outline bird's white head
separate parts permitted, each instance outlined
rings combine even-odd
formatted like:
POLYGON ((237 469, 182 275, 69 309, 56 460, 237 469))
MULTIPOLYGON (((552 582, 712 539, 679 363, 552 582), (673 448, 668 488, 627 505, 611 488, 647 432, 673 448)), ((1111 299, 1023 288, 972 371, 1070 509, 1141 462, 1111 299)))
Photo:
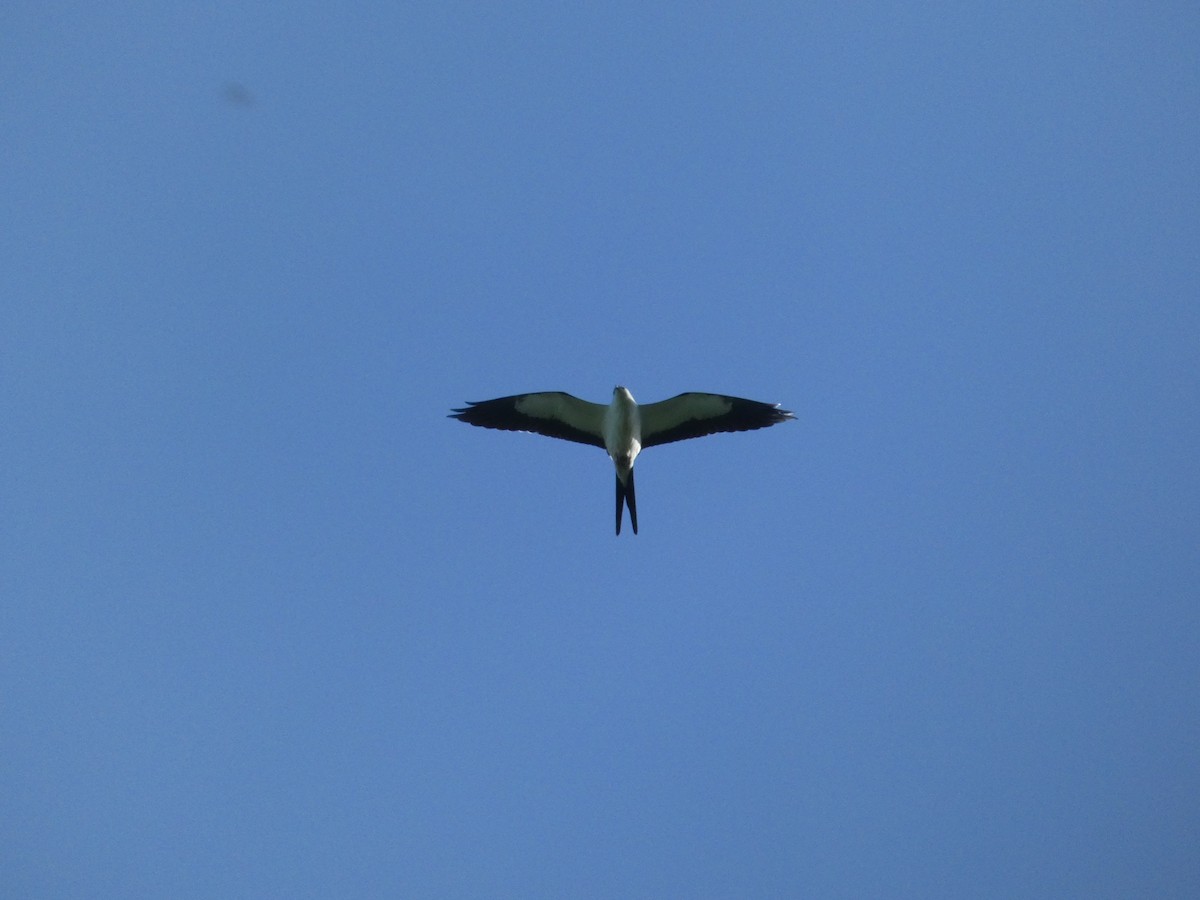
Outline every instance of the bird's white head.
POLYGON ((629 390, 623 386, 616 386, 613 390, 614 399, 619 398, 627 402, 633 402, 633 397, 629 390))

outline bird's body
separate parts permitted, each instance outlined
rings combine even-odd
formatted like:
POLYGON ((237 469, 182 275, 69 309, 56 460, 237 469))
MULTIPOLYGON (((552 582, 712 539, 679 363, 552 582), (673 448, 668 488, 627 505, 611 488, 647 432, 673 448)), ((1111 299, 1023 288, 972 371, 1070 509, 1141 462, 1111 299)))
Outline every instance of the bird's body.
POLYGON ((636 501, 634 491, 633 465, 640 451, 648 447, 720 432, 752 430, 766 427, 795 417, 777 405, 714 394, 689 392, 661 402, 639 406, 625 387, 615 387, 610 405, 592 403, 561 392, 530 393, 471 403, 450 416, 476 426, 505 430, 526 431, 601 447, 607 451, 616 469, 616 533, 620 534, 623 506, 628 505, 633 532, 637 533, 636 501))
POLYGON ((640 410, 629 391, 621 386, 614 389, 613 400, 604 414, 604 431, 605 447, 616 468, 616 534, 620 533, 623 506, 628 505, 632 530, 637 534, 636 500, 634 490, 633 464, 642 446, 641 442, 642 434, 640 410))

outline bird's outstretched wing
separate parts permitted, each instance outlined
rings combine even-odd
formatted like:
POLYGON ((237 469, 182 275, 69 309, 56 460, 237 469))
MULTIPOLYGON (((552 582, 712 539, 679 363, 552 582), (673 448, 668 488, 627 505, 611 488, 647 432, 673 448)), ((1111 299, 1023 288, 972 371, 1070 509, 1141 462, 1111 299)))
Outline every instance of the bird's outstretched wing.
POLYGON ((669 399, 640 407, 642 435, 641 442, 643 448, 717 433, 760 429, 794 418, 794 414, 773 404, 716 394, 688 392, 669 399))
POLYGON ((563 392, 537 392, 510 396, 479 402, 469 402, 466 407, 454 410, 450 417, 476 426, 504 430, 529 432, 604 448, 603 421, 607 407, 580 399, 563 392))

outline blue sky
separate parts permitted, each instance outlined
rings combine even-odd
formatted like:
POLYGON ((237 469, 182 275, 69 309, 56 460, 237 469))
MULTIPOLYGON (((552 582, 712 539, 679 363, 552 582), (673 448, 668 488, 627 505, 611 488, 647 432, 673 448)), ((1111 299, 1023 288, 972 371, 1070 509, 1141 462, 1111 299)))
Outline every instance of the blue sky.
POLYGON ((0 190, 7 211, 0 237, 0 795, 0 888, 11 897, 503 896, 1190 897, 1200 893, 1200 471, 1200 159, 1200 16, 1190 4, 617 4, 584 11, 569 4, 15 4, 0 12, 0 190), (639 535, 612 536, 612 467, 595 448, 465 427, 444 416, 464 401, 553 388, 602 402, 619 382, 645 402, 700 389, 783 403, 797 423, 648 450, 638 461, 639 535))

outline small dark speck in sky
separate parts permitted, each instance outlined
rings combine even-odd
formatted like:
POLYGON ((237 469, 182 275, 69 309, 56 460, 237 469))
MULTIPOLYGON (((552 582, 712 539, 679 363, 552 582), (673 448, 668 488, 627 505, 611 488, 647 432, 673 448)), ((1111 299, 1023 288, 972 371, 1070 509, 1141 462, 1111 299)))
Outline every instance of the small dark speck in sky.
POLYGON ((250 106, 254 104, 254 97, 247 88, 243 84, 235 82, 230 82, 225 84, 222 91, 222 96, 228 103, 239 106, 250 106))

